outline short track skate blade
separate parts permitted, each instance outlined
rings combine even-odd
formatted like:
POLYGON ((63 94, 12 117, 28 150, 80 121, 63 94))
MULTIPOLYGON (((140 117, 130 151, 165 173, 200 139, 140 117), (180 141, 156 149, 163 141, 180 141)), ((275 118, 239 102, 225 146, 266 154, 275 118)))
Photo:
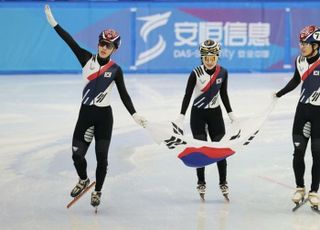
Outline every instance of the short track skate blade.
POLYGON ((292 212, 295 212, 297 210, 307 202, 307 199, 305 199, 303 200, 300 202, 295 204, 297 205, 292 209, 292 212))
POLYGON ((98 207, 95 207, 94 210, 95 214, 99 213, 98 212, 98 207))
POLYGON ((81 198, 86 192, 94 186, 96 182, 95 181, 93 182, 82 191, 78 196, 74 197, 72 201, 71 202, 67 204, 67 208, 69 208, 81 198))
POLYGON ((205 201, 205 194, 203 193, 199 193, 200 196, 202 201, 205 201))
POLYGON ((230 200, 227 194, 225 194, 223 195, 226 201, 229 202, 230 202, 230 200))
POLYGON ((318 214, 320 214, 320 211, 318 206, 316 205, 312 206, 311 207, 312 211, 318 214))

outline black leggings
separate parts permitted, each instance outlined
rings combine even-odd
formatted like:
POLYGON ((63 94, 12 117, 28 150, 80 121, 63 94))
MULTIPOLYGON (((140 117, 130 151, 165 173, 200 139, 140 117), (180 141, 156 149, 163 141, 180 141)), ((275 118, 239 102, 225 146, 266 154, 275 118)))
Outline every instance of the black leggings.
MULTIPOLYGON (((220 106, 213 109, 200 109, 193 107, 192 108, 190 120, 192 134, 195 139, 207 141, 207 130, 210 137, 211 141, 216 141, 214 142, 220 141, 225 134, 225 127, 220 106)), ((226 179, 227 173, 227 163, 226 159, 225 159, 218 162, 217 163, 218 170, 219 174, 219 184, 223 184, 227 183, 226 179)), ((197 172, 198 184, 205 184, 205 167, 197 168, 197 172)))
POLYGON ((96 180, 95 191, 101 191, 105 178, 107 172, 108 160, 108 151, 111 138, 112 134, 113 123, 113 119, 112 110, 110 106, 106 107, 88 106, 82 105, 80 109, 78 120, 74 131, 72 143, 72 151, 73 153, 72 158, 79 177, 82 179, 87 179, 87 163, 85 157, 86 154, 93 137, 95 138, 95 148, 97 164, 96 171, 96 180))
POLYGON ((295 177, 297 187, 303 187, 305 186, 304 182, 305 164, 304 158, 307 145, 311 136, 311 149, 313 161, 311 173, 312 177, 311 190, 309 191, 317 192, 319 188, 320 176, 320 106, 315 106, 308 104, 298 103, 295 115, 292 134, 293 138, 294 149, 293 160, 293 166, 295 177))

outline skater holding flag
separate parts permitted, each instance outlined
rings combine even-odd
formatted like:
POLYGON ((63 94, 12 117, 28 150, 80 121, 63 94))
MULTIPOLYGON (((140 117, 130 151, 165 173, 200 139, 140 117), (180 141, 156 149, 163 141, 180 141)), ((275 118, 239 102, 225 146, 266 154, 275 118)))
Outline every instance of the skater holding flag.
MULTIPOLYGON (((225 134, 225 127, 219 100, 219 95, 232 123, 236 119, 231 108, 227 91, 228 71, 224 68, 217 64, 220 52, 220 44, 212 40, 208 39, 200 44, 199 50, 200 52, 202 64, 193 69, 189 76, 184 97, 182 102, 181 111, 179 116, 175 123, 179 125, 182 128, 183 121, 193 93, 195 97, 192 105, 190 121, 192 134, 194 139, 206 141, 208 132, 211 140, 215 142, 220 141, 225 134)), ((226 159, 221 159, 217 164, 219 175, 219 186, 223 195, 227 198, 229 194, 227 180, 227 163, 226 159)), ((197 176, 197 189, 201 197, 204 198, 206 188, 205 171, 205 167, 196 168, 197 176)))

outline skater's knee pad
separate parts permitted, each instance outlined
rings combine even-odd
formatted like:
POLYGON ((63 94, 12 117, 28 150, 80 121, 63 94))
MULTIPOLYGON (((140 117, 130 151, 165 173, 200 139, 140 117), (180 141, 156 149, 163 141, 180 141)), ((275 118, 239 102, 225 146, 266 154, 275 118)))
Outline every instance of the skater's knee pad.
POLYGON ((307 146, 307 140, 309 140, 304 137, 305 136, 299 135, 293 135, 293 141, 295 152, 297 151, 298 152, 305 152, 305 150, 307 146))
POLYGON ((72 159, 76 162, 81 161, 83 160, 88 148, 88 145, 85 143, 80 141, 74 140, 72 146, 72 159))
POLYGON ((311 123, 310 122, 306 122, 303 128, 303 133, 304 137, 309 138, 310 138, 311 134, 311 123))

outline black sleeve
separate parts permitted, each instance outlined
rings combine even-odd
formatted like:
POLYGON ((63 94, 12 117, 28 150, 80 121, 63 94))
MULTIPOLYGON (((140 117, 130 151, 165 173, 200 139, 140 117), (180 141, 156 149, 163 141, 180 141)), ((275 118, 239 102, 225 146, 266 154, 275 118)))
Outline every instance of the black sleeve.
POLYGON ((125 86, 124 80, 123 73, 120 67, 116 74, 115 81, 120 97, 123 103, 130 114, 132 115, 136 112, 131 99, 129 95, 125 86))
POLYGON ((285 87, 276 93, 276 96, 279 97, 280 97, 295 89, 300 83, 301 81, 300 75, 297 69, 297 67, 296 66, 293 78, 291 79, 285 87))
POLYGON ((76 56, 82 67, 84 67, 87 62, 92 56, 92 54, 88 51, 80 47, 77 43, 68 32, 66 32, 59 24, 53 28, 55 29, 55 30, 59 35, 68 45, 76 56))
POLYGON ((220 90, 220 96, 224 106, 226 109, 227 113, 232 112, 232 111, 229 99, 227 90, 228 80, 228 73, 226 70, 226 76, 223 82, 222 83, 220 90))
POLYGON ((185 93, 182 104, 180 113, 184 115, 185 115, 186 112, 190 102, 193 92, 194 88, 196 84, 196 76, 194 72, 192 71, 189 77, 185 92, 185 93))

